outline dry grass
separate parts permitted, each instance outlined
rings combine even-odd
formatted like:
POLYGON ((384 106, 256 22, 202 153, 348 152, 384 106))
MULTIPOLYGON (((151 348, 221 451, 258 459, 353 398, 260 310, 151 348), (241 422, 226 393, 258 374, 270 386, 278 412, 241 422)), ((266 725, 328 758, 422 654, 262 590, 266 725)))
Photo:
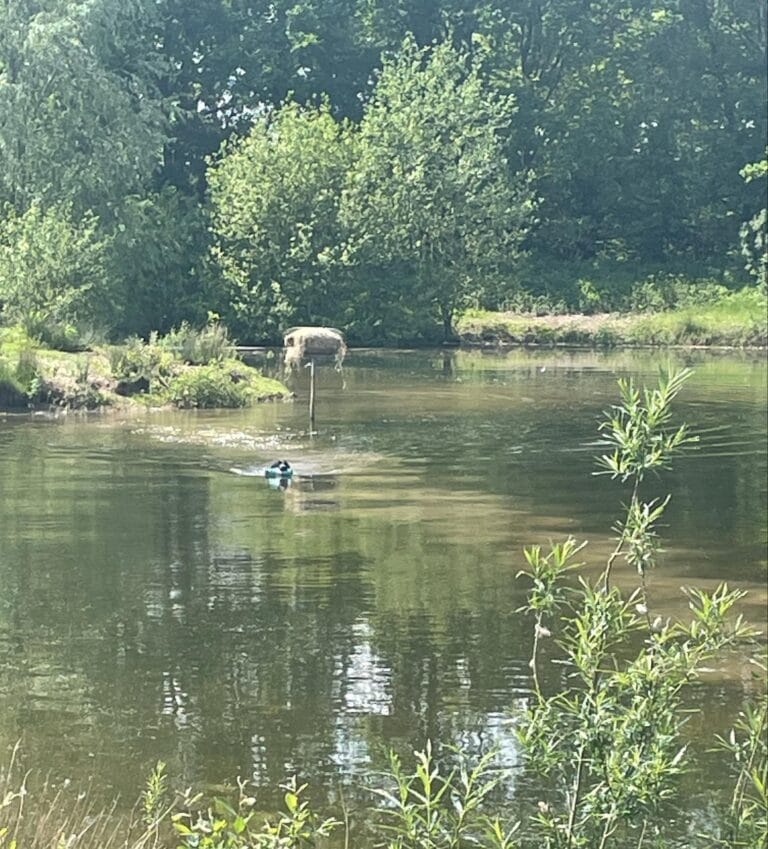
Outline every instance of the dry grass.
POLYGON ((20 762, 19 743, 12 752, 8 765, 0 770, 0 848, 5 849, 124 849, 154 849, 160 845, 160 832, 157 826, 147 827, 137 806, 128 814, 120 812, 121 806, 118 798, 106 804, 95 801, 97 795, 84 788, 66 782, 55 786, 49 778, 25 769, 20 762))

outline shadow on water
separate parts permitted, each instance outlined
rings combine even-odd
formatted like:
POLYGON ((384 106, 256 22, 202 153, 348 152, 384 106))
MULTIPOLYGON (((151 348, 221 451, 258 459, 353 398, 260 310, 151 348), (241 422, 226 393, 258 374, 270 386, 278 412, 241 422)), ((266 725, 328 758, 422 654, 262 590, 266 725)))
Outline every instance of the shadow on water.
MULTIPOLYGON (((530 625, 517 612, 524 590, 514 579, 524 545, 572 535, 588 539, 591 569, 608 554, 623 494, 606 479, 593 477, 597 421, 616 397, 615 378, 628 373, 652 381, 661 361, 657 355, 633 352, 609 355, 558 351, 498 352, 350 352, 342 374, 318 371, 317 434, 307 433, 306 374, 294 373, 295 402, 229 412, 152 414, 141 420, 37 421, 22 417, 0 421, 0 539, 0 744, 23 737, 26 757, 61 779, 91 777, 133 799, 148 769, 160 756, 180 783, 220 784, 239 775, 255 777, 269 803, 271 789, 296 769, 303 779, 329 787, 384 765, 388 745, 406 753, 429 737, 479 750, 497 744, 507 765, 517 764, 512 718, 529 696, 530 625), (262 469, 277 456, 289 458, 297 477, 273 490, 262 469)), ((677 413, 701 435, 700 446, 650 489, 672 494, 662 567, 651 579, 652 600, 666 616, 685 613, 680 584, 711 586, 721 578, 750 591, 745 615, 765 628, 766 364, 762 358, 693 355, 696 373, 680 399, 677 413)), ((752 683, 742 657, 727 657, 696 689, 693 700, 705 708, 687 731, 706 768, 706 736, 727 726, 752 683)), ((703 785, 693 777, 687 790, 690 810, 698 810, 703 785)), ((704 783, 716 793, 725 778, 713 769, 704 783)))

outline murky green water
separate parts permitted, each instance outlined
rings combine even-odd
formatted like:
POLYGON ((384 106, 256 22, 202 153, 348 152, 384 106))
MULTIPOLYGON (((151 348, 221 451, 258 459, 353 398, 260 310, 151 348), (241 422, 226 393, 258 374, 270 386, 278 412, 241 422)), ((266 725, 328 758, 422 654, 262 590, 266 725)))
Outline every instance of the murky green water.
MULTIPOLYGON (((662 359, 656 354, 358 352, 348 357, 342 374, 320 369, 317 435, 307 436, 306 373, 298 375, 296 402, 227 413, 155 413, 127 418, 0 418, 0 749, 22 738, 26 763, 51 769, 54 780, 93 778, 133 800, 151 764, 161 757, 178 783, 220 784, 242 775, 273 786, 297 769, 305 780, 329 788, 383 764, 387 746, 408 750, 431 737, 477 750, 496 743, 508 765, 518 760, 511 731, 514 713, 529 694, 530 625, 514 612, 524 598, 514 578, 524 544, 572 535, 590 540, 589 557, 595 564, 608 552, 620 498, 614 483, 591 476, 599 413, 616 399, 615 378, 628 372, 651 381, 662 359), (301 476, 286 490, 272 488, 257 472, 266 461, 286 456, 301 476)), ((701 436, 700 447, 658 485, 673 494, 663 567, 651 580, 652 599, 662 612, 684 611, 680 585, 712 586, 721 579, 750 590, 745 615, 766 627, 766 365, 764 356, 672 355, 697 369, 677 408, 701 436)), ((690 724, 693 739, 726 726, 752 683, 743 657, 728 657, 693 693, 704 712, 690 724)), ((726 777, 702 754, 703 775, 690 777, 690 806, 706 806, 705 795, 726 777)))

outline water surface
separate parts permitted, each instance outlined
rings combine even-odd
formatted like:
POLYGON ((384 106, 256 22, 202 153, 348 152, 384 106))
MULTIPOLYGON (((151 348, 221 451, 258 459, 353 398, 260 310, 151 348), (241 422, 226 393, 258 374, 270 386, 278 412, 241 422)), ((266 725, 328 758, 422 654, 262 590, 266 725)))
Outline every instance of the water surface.
MULTIPOLYGON (((630 352, 609 354, 550 352, 352 352, 340 372, 319 368, 317 434, 307 434, 306 371, 293 376, 297 400, 241 411, 48 418, 0 417, 0 744, 4 750, 21 737, 26 763, 51 770, 54 780, 91 778, 133 800, 153 762, 164 759, 175 782, 217 787, 241 774, 267 790, 295 772, 326 791, 384 763, 386 747, 411 750, 429 737, 479 750, 495 743, 508 766, 519 761, 511 729, 515 714, 530 695, 531 624, 517 612, 525 589, 515 578, 524 545, 572 535, 589 541, 586 558, 597 569, 613 545, 611 527, 620 513, 621 487, 593 474, 600 412, 616 400, 617 375, 651 381, 670 355, 630 352), (269 485, 258 471, 275 457, 288 457, 299 476, 286 490, 269 485)), ((699 447, 649 489, 672 493, 662 566, 651 580, 651 602, 665 616, 685 613, 681 585, 712 587, 721 579, 750 591, 742 609, 751 622, 766 627, 766 362, 761 356, 674 354, 671 360, 697 369, 676 408, 701 436, 699 447)), ((726 727, 753 685, 744 655, 722 659, 693 693, 704 712, 689 727, 694 740, 726 727)), ((690 780, 690 808, 727 779, 700 746, 702 774, 690 780)))

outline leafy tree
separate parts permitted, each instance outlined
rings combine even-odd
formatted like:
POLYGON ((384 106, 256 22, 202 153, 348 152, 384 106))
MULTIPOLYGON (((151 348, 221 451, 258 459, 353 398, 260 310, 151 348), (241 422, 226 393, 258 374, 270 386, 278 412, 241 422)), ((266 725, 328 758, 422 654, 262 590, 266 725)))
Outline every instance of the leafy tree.
POLYGON ((381 51, 396 49, 410 30, 421 44, 428 44, 441 35, 447 20, 455 29, 457 38, 468 38, 474 26, 474 0, 256 0, 162 0, 156 39, 165 57, 161 85, 164 95, 174 100, 173 137, 166 147, 162 179, 182 188, 193 185, 203 194, 205 162, 233 132, 244 134, 265 104, 279 104, 290 98, 299 102, 317 102, 327 96, 335 115, 360 120, 363 94, 370 91, 373 72, 380 64, 381 51))
POLYGON ((161 85, 165 95, 174 100, 173 137, 166 148, 162 179, 182 188, 193 186, 204 196, 206 157, 215 153, 232 133, 246 134, 255 118, 263 112, 265 105, 276 105, 290 99, 300 102, 318 102, 326 96, 336 115, 360 117, 360 93, 368 88, 371 73, 379 62, 381 44, 372 38, 362 19, 369 3, 353 0, 164 0, 162 20, 157 36, 167 60, 161 85))
POLYGON ((600 0, 587 6, 568 0, 525 1, 508 8, 490 2, 482 12, 478 42, 483 45, 484 67, 497 90, 515 97, 521 112, 508 137, 509 154, 535 170, 541 224, 531 234, 532 244, 561 259, 604 257, 660 264, 681 257, 724 265, 723 257, 736 245, 738 222, 746 218, 747 193, 734 177, 742 163, 757 158, 764 143, 766 128, 765 88, 766 64, 765 26, 752 0, 706 3, 600 0))
POLYGON ((112 328, 117 335, 148 335, 153 330, 164 333, 186 321, 199 325, 205 321, 206 313, 204 302, 211 294, 210 274, 204 265, 209 242, 206 214, 194 197, 183 193, 172 186, 167 186, 160 191, 126 197, 114 213, 114 222, 105 259, 109 288, 112 328))
POLYGON ((98 222, 90 212, 78 220, 66 206, 44 208, 35 201, 22 216, 8 209, 0 222, 0 302, 3 316, 22 324, 31 335, 40 335, 53 325, 97 318, 88 306, 100 299, 94 295, 104 292, 104 244, 98 236, 98 222))
POLYGON ((509 122, 512 111, 511 101, 492 97, 486 90, 471 58, 446 42, 422 49, 409 37, 397 57, 386 61, 360 126, 358 156, 343 193, 341 215, 349 234, 348 259, 355 266, 369 269, 395 281, 407 281, 409 303, 437 312, 447 338, 450 334, 454 310, 480 291, 493 275, 512 262, 532 213, 533 201, 524 179, 512 173, 497 134, 509 122))
POLYGON ((265 114, 257 121, 248 136, 227 146, 223 158, 208 171, 215 239, 214 253, 224 281, 225 314, 229 325, 240 339, 274 339, 287 324, 319 321, 334 316, 336 309, 332 270, 333 249, 339 244, 338 208, 343 179, 352 158, 353 141, 346 126, 335 121, 327 104, 315 109, 288 102, 282 108, 265 114))
POLYGON ((738 275, 739 225, 750 252, 750 270, 759 273, 763 182, 740 180, 739 168, 762 157, 766 134, 766 25, 757 0, 596 0, 586 5, 576 0, 316 0, 5 0, 0 7, 0 198, 20 215, 37 203, 42 209, 67 208, 76 221, 92 211, 98 218, 110 285, 98 308, 117 330, 144 332, 155 322, 165 327, 235 302, 245 331, 272 334, 283 320, 324 316, 340 322, 359 340, 394 338, 384 329, 400 322, 398 336, 412 339, 435 308, 447 327, 454 306, 475 298, 494 306, 506 293, 491 296, 496 280, 542 276, 511 264, 523 230, 533 269, 559 267, 549 288, 592 263, 625 265, 624 275, 693 268, 704 277, 727 269, 738 275), (219 247, 230 259, 223 289, 213 264, 203 267, 210 242, 204 228, 207 160, 233 135, 267 139, 285 100, 322 106, 328 133, 346 141, 310 154, 272 136, 263 149, 273 151, 263 184, 277 197, 281 179, 300 180, 289 161, 318 162, 302 202, 294 186, 260 250, 235 261, 229 248, 241 238, 217 223, 219 247), (322 196, 304 260, 290 243, 293 224, 308 221, 305 201, 315 192, 322 196), (361 160, 346 179, 354 129, 334 127, 331 117, 360 125, 361 160), (534 223, 520 173, 531 174, 537 205, 534 223), (266 292, 276 281, 281 293, 258 308, 253 292, 266 292), (337 195, 344 192, 341 234, 337 195))
MULTIPOLYGON (((743 224, 740 232, 742 253, 746 261, 745 267, 764 291, 768 285, 768 211, 764 205, 751 219, 743 224)), ((766 198, 766 181, 768 177, 768 149, 762 160, 745 166, 741 171, 741 175, 747 183, 758 182, 762 187, 762 198, 766 198)))
POLYGON ((91 209, 103 218, 121 197, 143 188, 160 162, 166 127, 166 110, 155 89, 153 79, 158 61, 153 45, 148 41, 149 25, 156 13, 156 4, 147 0, 17 0, 0 4, 0 157, 4 165, 0 173, 0 200, 10 201, 18 211, 24 211, 37 199, 46 205, 61 203, 70 204, 77 215, 91 209))
MULTIPOLYGON (((12 285, 11 312, 18 313, 27 298, 26 322, 35 314, 53 316, 84 314, 106 327, 119 320, 120 300, 136 309, 143 300, 123 291, 129 281, 144 292, 155 283, 146 257, 153 252, 146 247, 169 232, 169 227, 145 233, 141 251, 129 252, 125 219, 132 200, 145 194, 160 163, 167 132, 168 107, 156 88, 157 77, 162 64, 153 34, 159 7, 149 0, 20 0, 0 5, 0 156, 4 166, 0 173, 0 200, 10 204, 4 230, 6 237, 22 228, 26 241, 17 248, 29 266, 12 285), (29 244, 41 248, 40 269, 34 269, 34 256, 24 252, 29 244), (54 244, 63 251, 57 259, 50 251, 54 244), (108 271, 111 287, 103 285, 108 271), (138 282, 135 271, 145 274, 138 282), (44 292, 52 298, 45 304, 44 292)), ((165 244, 163 252, 169 259, 173 254, 165 244)), ((186 266, 177 251, 180 271, 186 266)))

